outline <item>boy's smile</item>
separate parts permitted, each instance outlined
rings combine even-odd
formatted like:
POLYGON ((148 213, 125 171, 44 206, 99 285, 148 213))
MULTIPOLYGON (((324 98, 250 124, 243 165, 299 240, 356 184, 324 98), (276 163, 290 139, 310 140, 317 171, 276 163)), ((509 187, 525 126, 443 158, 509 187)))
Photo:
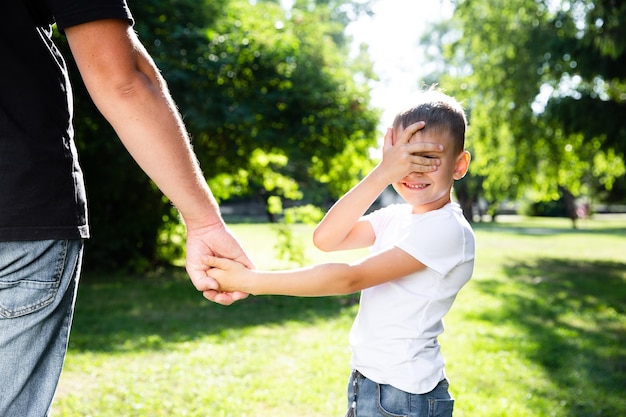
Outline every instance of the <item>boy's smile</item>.
POLYGON ((411 189, 423 189, 428 187, 429 185, 430 184, 421 183, 417 183, 403 182, 403 184, 407 187, 411 189))

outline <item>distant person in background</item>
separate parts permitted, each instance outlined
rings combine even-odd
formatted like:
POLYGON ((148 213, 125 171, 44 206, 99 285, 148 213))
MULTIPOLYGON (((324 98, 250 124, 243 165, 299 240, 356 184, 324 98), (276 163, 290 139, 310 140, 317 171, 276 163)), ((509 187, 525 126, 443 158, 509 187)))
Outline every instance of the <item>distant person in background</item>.
POLYGON ((352 375, 349 384, 347 416, 368 417, 398 416, 417 417, 452 417, 454 401, 449 393, 438 337, 444 330, 443 317, 450 309, 459 291, 469 280, 473 272, 475 249, 474 234, 459 205, 451 201, 452 184, 466 175, 471 155, 464 149, 466 118, 462 106, 452 98, 434 90, 423 93, 412 108, 398 114, 385 137, 382 160, 366 177, 339 200, 329 211, 314 232, 314 243, 319 249, 331 251, 371 247, 371 256, 352 263, 333 263, 286 271, 265 271, 249 270, 239 263, 213 256, 207 257, 208 274, 217 280, 222 291, 240 290, 255 295, 269 294, 303 296, 318 296, 346 294, 362 290, 359 311, 350 333, 352 375), (388 206, 366 215, 366 211, 390 183, 406 203, 388 206))
POLYGON ((192 151, 187 133, 162 77, 132 29, 133 19, 124 0, 3 0, 0 4, 1 25, 0 62, 0 386, 0 417, 41 417, 47 415, 59 378, 66 352, 82 258, 83 242, 89 235, 86 195, 73 137, 71 89, 64 60, 52 40, 51 25, 55 23, 65 35, 86 86, 95 104, 113 127, 131 155, 179 210, 187 228, 187 270, 195 287, 211 300, 224 304, 229 304, 248 295, 243 293, 218 293, 216 283, 205 275, 207 267, 201 262, 203 256, 212 255, 233 259, 252 267, 250 260, 225 225, 192 151))

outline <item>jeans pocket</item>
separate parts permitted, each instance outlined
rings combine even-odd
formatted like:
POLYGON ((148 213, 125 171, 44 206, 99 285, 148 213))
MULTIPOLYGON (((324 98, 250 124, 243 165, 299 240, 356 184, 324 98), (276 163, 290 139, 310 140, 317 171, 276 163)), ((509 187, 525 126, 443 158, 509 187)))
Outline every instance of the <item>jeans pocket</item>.
POLYGON ((67 241, 48 241, 22 242, 0 242, 0 317, 9 319, 26 315, 39 310, 52 303, 60 286, 61 278, 68 246, 67 241))
POLYGON ((390 385, 376 384, 379 390, 378 405, 380 413, 380 416, 389 417, 408 417, 410 409, 409 407, 411 394, 405 392, 390 385))
POLYGON ((452 417, 454 403, 454 399, 429 399, 429 417, 452 417))

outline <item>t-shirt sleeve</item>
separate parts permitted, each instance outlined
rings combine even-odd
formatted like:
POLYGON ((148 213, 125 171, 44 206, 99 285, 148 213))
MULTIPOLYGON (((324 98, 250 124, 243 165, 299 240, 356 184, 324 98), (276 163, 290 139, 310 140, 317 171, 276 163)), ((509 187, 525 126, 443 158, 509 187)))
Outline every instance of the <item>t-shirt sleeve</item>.
POLYGON ((396 246, 409 254, 431 269, 444 276, 459 264, 468 260, 469 253, 467 249, 468 237, 454 215, 445 211, 430 213, 408 227, 406 232, 398 242, 396 246))
POLYGON ((384 229, 388 224, 393 216, 402 211, 401 205, 394 204, 394 205, 387 206, 376 210, 364 216, 365 219, 370 222, 375 233, 377 234, 379 230, 384 229))
POLYGON ((128 21, 131 26, 134 22, 131 13, 125 0, 50 0, 50 4, 57 26, 61 31, 68 27, 97 20, 106 19, 123 19, 128 21))

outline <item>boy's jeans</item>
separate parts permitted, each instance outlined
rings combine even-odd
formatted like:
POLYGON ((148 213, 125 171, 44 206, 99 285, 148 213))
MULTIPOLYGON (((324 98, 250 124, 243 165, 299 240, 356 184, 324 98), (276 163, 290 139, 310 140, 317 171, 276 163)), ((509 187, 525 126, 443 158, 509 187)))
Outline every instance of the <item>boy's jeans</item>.
POLYGON ((411 394, 398 389, 390 385, 378 384, 368 379, 357 371, 353 371, 348 386, 348 403, 350 408, 354 403, 357 407, 353 411, 355 417, 451 417, 454 403, 448 391, 448 381, 444 379, 431 392, 424 394, 411 394))
POLYGON ((2 392, 0 396, 0 416, 41 417, 48 414, 64 361, 72 318, 83 250, 83 240, 48 240, 23 242, 0 242, 0 384, 2 392))

